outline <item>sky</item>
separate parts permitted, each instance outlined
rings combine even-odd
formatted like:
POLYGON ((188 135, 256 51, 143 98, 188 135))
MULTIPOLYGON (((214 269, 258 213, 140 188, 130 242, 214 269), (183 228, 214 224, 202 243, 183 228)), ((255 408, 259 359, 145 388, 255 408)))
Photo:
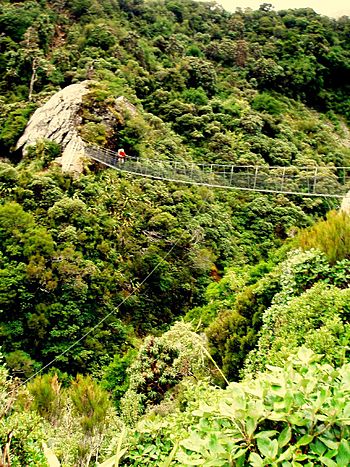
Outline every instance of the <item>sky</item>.
POLYGON ((275 10, 279 10, 293 8, 300 8, 309 7, 313 9, 318 13, 334 17, 338 17, 344 15, 350 16, 350 4, 349 0, 323 0, 319 1, 315 0, 262 0, 215 0, 220 4, 228 11, 235 11, 236 7, 258 9, 262 3, 270 3, 275 6, 275 10))

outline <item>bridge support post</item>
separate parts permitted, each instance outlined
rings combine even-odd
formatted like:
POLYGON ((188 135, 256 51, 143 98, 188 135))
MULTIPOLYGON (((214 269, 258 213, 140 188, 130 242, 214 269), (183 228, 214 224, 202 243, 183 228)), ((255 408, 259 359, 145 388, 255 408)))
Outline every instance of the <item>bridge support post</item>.
POLYGON ((316 167, 315 170, 313 184, 313 193, 315 193, 316 189, 317 181, 318 167, 316 167))
POLYGON ((281 186, 280 189, 282 192, 284 188, 284 184, 286 169, 286 167, 284 167, 283 170, 281 182, 281 186))
POLYGON ((257 188, 256 187, 257 180, 259 167, 257 165, 255 168, 254 180, 253 185, 253 189, 257 188))

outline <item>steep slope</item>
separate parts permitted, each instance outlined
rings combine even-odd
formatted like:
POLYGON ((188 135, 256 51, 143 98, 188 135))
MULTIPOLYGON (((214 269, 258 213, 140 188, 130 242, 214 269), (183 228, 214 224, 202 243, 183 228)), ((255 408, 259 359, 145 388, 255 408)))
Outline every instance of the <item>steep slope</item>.
POLYGON ((134 335, 165 325, 203 301, 203 293, 208 282, 220 278, 226 265, 260 261, 298 228, 311 222, 309 215, 324 214, 333 204, 323 200, 210 192, 120 177, 91 165, 79 180, 61 175, 53 163, 62 152, 63 166, 70 166, 74 142, 89 141, 114 150, 123 146, 130 155, 201 162, 232 162, 237 164, 306 165, 349 165, 349 149, 347 133, 348 19, 334 21, 307 10, 240 12, 231 14, 201 2, 70 2, 63 4, 44 2, 3 3, 0 10, 1 40, 1 115, 0 146, 7 163, 2 164, 2 263, 4 292, 2 330, 4 350, 11 353, 11 365, 21 371, 25 361, 33 365, 48 361, 77 336, 89 329, 97 316, 104 317, 147 276, 173 245, 172 255, 113 320, 115 328, 110 336, 88 340, 59 366, 72 371, 97 365, 98 354, 111 362, 115 349, 127 350, 134 335), (11 166, 22 157, 19 151, 13 151, 33 110, 37 109, 18 146, 35 142, 36 137, 53 138, 54 142, 40 141, 31 149, 28 144, 20 166, 11 166), (78 103, 62 118, 60 97, 70 90, 78 103), (54 116, 42 115, 45 104, 53 107, 54 116), (86 78, 94 83, 88 94, 83 90, 86 78), (70 138, 70 118, 76 119, 77 127, 70 138), (89 358, 83 358, 86 346, 89 358))
POLYGON ((0 457, 14 465, 46 465, 45 452, 57 456, 63 466, 94 465, 114 455, 108 463, 123 465, 283 464, 347 465, 350 453, 346 426, 349 422, 348 352, 349 330, 349 218, 335 212, 311 226, 339 203, 320 198, 310 199, 198 188, 133 177, 87 162, 78 176, 63 172, 56 159, 63 157, 64 168, 70 166, 74 140, 82 147, 85 141, 114 150, 123 146, 129 155, 165 160, 271 166, 349 166, 350 76, 350 19, 328 19, 308 9, 273 12, 266 3, 258 10, 229 13, 214 5, 190 0, 113 0, 21 1, 0 0, 0 343, 6 365, 0 365, 0 457), (297 352, 303 344, 323 355, 324 363, 308 349, 297 352), (59 99, 71 91, 72 107, 59 99), (219 388, 246 375, 246 381, 219 388), (285 369, 267 367, 287 362, 285 369))

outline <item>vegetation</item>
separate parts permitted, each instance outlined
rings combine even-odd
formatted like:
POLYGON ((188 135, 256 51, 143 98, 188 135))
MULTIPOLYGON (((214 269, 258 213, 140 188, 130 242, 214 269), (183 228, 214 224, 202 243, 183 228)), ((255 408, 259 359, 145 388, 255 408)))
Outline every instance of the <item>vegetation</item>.
POLYGON ((315 225, 308 231, 301 232, 299 239, 301 247, 306 249, 315 248, 324 252, 331 263, 349 259, 349 255, 350 245, 348 244, 350 236, 349 233, 349 220, 347 214, 343 212, 339 213, 332 212, 327 215, 327 219, 315 225))
POLYGON ((132 177, 87 161, 79 177, 62 172, 57 161, 62 148, 53 141, 42 140, 23 154, 15 147, 32 113, 60 88, 88 79, 89 92, 84 96, 79 131, 83 139, 113 150, 123 146, 128 154, 142 158, 245 165, 294 166, 302 179, 304 167, 350 166, 350 18, 327 19, 308 8, 275 12, 270 5, 228 13, 217 5, 189 0, 69 0, 62 2, 0 0, 0 306, 0 465, 15 466, 158 466, 343 466, 350 464, 349 347, 350 215, 336 211, 340 203, 324 199, 216 190, 132 177), (119 97, 127 99, 130 111, 123 112, 116 102, 119 97))
MULTIPOLYGON (((260 466, 267 465, 346 465, 350 457, 350 448, 348 440, 349 405, 346 401, 349 393, 348 379, 349 364, 342 366, 336 370, 329 365, 317 363, 318 356, 302 348, 295 357, 291 357, 284 368, 274 367, 254 380, 249 380, 239 383, 232 383, 224 390, 204 385, 187 386, 183 397, 186 409, 175 411, 165 419, 158 416, 148 420, 140 427, 133 443, 129 444, 131 465, 160 465, 163 459, 172 459, 169 465, 213 465, 217 466, 244 465, 260 466), (146 448, 142 451, 142 461, 138 464, 136 443, 140 443, 140 436, 146 448)), ((130 465, 127 461, 120 465, 130 465)))

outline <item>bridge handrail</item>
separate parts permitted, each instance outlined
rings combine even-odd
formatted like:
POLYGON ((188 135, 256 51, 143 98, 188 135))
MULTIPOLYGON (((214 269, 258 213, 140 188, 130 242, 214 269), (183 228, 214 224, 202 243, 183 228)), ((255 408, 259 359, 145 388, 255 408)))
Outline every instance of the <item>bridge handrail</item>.
POLYGON ((211 164, 172 160, 162 160, 130 156, 121 161, 116 152, 96 145, 88 145, 87 154, 93 159, 103 164, 123 172, 135 175, 162 180, 207 186, 211 187, 263 192, 264 193, 278 193, 308 196, 320 196, 338 198, 342 198, 346 192, 350 191, 350 167, 322 166, 285 166, 245 165, 239 166, 224 164, 211 164))
MULTIPOLYGON (((134 156, 127 156, 127 160, 133 160, 137 162, 146 162, 168 164, 181 163, 185 165, 190 165, 206 167, 225 167, 262 169, 266 169, 297 170, 323 169, 344 170, 348 170, 350 173, 350 166, 311 165, 309 166, 280 166, 258 165, 242 165, 228 164, 206 163, 201 163, 186 161, 178 161, 162 159, 158 159, 142 158, 134 156)), ((114 157, 118 158, 117 152, 111 150, 107 148, 103 148, 99 146, 94 144, 90 144, 89 146, 103 153, 105 152, 110 154, 114 157)))

